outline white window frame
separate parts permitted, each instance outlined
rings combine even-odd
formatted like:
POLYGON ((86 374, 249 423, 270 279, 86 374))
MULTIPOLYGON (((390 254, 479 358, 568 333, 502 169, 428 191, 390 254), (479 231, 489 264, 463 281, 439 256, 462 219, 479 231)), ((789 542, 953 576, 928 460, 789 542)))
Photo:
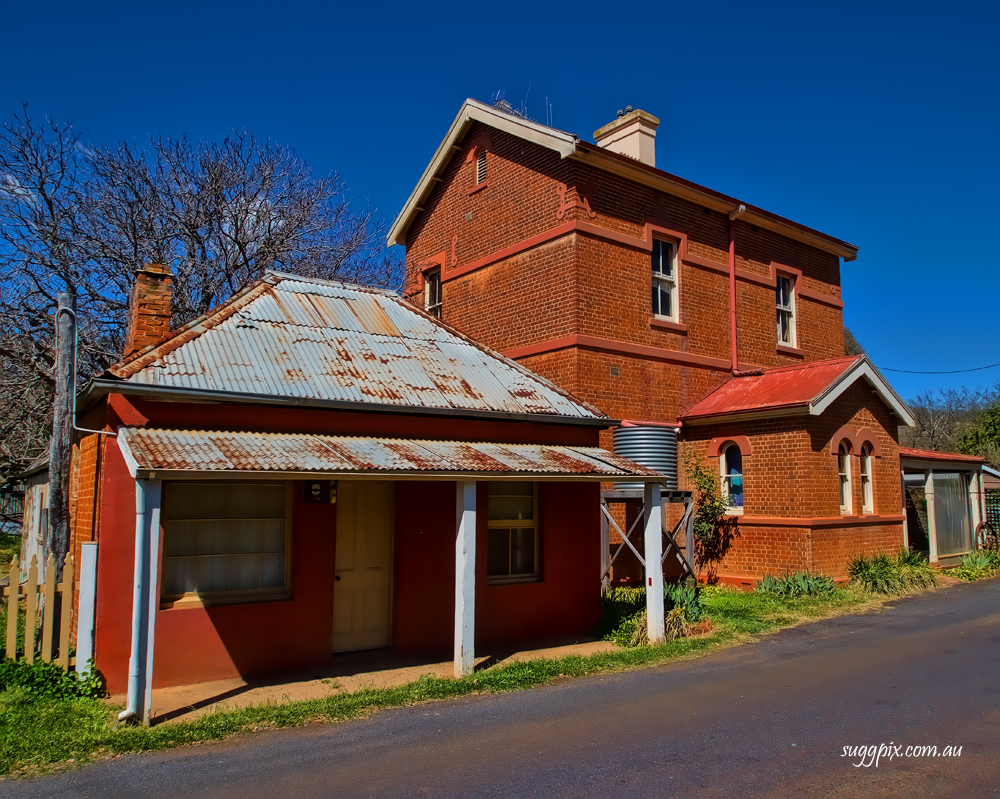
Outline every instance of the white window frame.
POLYGON ((778 345, 793 347, 797 346, 795 310, 795 291, 796 281, 792 274, 776 273, 776 332, 778 345), (781 297, 782 283, 787 283, 787 302, 782 304, 781 297), (782 322, 784 318, 788 340, 782 341, 782 322))
POLYGON ((874 511, 873 505, 872 454, 872 447, 867 443, 862 446, 860 456, 860 471, 862 495, 862 510, 863 514, 872 514, 874 511))
POLYGON ((675 241, 664 239, 654 238, 650 256, 651 268, 651 308, 654 318, 675 322, 679 322, 678 257, 678 245, 675 241), (665 314, 661 312, 660 292, 665 290, 668 298, 670 314, 665 314), (670 268, 670 274, 663 273, 663 261, 664 249, 668 254, 668 261, 670 268))
POLYGON ((746 467, 742 465, 744 454, 738 444, 734 442, 730 442, 721 450, 720 455, 719 467, 720 473, 721 495, 726 505, 726 515, 743 515, 746 500, 744 471, 746 467), (737 475, 727 473, 727 454, 734 448, 741 454, 741 472, 737 475), (730 503, 732 477, 740 477, 741 493, 741 505, 735 505, 730 503))
POLYGON ((838 447, 837 456, 838 486, 841 515, 851 515, 853 507, 851 472, 851 456, 849 448, 846 443, 842 442, 838 447))
MULTIPOLYGON (((489 512, 489 499, 487 503, 488 530, 487 535, 487 554, 489 550, 489 536, 496 530, 533 529, 534 533, 533 543, 534 547, 532 563, 532 571, 520 573, 495 574, 491 575, 487 573, 487 583, 491 585, 500 585, 540 581, 539 562, 539 549, 540 533, 538 499, 538 482, 522 481, 531 485, 532 506, 533 516, 529 519, 491 519, 489 512)), ((506 484, 498 481, 488 483, 488 496, 493 496, 493 487, 506 484)), ((508 534, 508 550, 512 546, 511 541, 512 535, 508 534)), ((487 563, 487 572, 490 568, 487 563)))
POLYGON ((435 267, 427 270, 424 274, 425 311, 429 314, 439 319, 442 319, 443 294, 442 271, 440 266, 435 267), (436 287, 436 296, 433 295, 436 287))
MULTIPOLYGON (((199 553, 192 555, 170 555, 168 544, 172 523, 184 521, 209 522, 215 520, 198 517, 173 516, 170 505, 170 483, 166 483, 166 494, 162 521, 164 536, 162 567, 164 574, 161 580, 161 606, 171 607, 192 604, 217 605, 281 600, 291 598, 291 483, 248 483, 239 481, 199 482, 198 484, 214 487, 229 486, 252 486, 257 489, 260 485, 281 486, 284 490, 284 565, 283 584, 279 586, 211 591, 192 590, 184 593, 168 592, 166 573, 168 559, 187 557, 221 557, 255 553, 251 552, 242 553, 231 548, 228 553, 214 553, 210 556, 199 553)), ((225 517, 226 521, 238 522, 257 520, 232 517, 225 517)), ((277 517, 259 517, 272 519, 277 517)))

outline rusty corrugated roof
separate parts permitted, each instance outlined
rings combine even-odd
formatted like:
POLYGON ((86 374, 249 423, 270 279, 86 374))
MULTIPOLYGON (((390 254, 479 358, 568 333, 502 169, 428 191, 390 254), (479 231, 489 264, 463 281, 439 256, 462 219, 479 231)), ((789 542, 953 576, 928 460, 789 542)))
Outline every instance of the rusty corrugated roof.
POLYGON ((620 477, 665 479, 663 475, 601 448, 558 445, 496 443, 317 435, 313 434, 211 431, 129 428, 119 431, 120 446, 128 450, 137 477, 147 476, 151 471, 168 478, 171 473, 213 473, 226 474, 307 473, 341 475, 375 476, 380 474, 429 478, 435 473, 445 476, 468 474, 484 477, 493 476, 577 477, 607 480, 620 477))
POLYGON ((390 292, 271 272, 264 279, 214 311, 173 333, 168 339, 107 370, 126 385, 287 398, 294 401, 320 400, 419 408, 602 419, 605 415, 544 379, 408 305, 390 292))

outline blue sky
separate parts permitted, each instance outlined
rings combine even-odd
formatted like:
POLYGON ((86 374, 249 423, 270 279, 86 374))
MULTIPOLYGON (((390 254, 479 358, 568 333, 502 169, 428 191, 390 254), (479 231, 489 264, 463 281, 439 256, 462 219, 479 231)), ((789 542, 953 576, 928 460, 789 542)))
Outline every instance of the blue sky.
MULTIPOLYGON (((465 97, 489 100, 497 90, 542 122, 548 97, 556 126, 588 138, 628 103, 662 118, 657 138, 657 166, 859 245, 859 259, 842 267, 846 322, 879 367, 915 370, 967 369, 1000 361, 997 330, 997 253, 1000 117, 996 81, 1000 71, 1000 3, 669 3, 404 3, 270 2, 56 3, 6 5, 3 68, 0 84, 0 116, 7 121, 25 99, 33 113, 71 119, 88 141, 145 140, 149 134, 210 139, 243 127, 291 146, 321 174, 338 168, 356 196, 394 219, 465 97)), ((885 374, 905 399, 924 387, 989 385, 1000 380, 1000 368, 960 375, 885 374)))

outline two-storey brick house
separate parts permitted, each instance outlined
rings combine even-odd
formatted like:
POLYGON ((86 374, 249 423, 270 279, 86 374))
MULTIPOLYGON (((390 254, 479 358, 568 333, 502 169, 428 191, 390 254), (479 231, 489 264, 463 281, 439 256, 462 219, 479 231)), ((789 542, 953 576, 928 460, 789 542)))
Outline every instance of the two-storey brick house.
POLYGON ((904 543, 897 425, 912 422, 905 405, 865 357, 844 358, 840 262, 855 260, 856 246, 655 168, 655 116, 631 110, 595 133, 596 144, 468 99, 391 229, 389 243, 406 245, 405 297, 618 419, 676 428, 680 452, 697 452, 717 468, 742 534, 718 571, 722 578, 744 583, 766 571, 811 567, 841 577, 852 552, 894 549, 904 543))

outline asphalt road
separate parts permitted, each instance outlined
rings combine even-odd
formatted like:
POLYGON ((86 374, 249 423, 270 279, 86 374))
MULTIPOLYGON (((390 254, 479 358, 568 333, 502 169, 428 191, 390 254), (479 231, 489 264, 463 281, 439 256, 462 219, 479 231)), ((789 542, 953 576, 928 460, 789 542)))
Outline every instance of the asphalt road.
POLYGON ((1000 579, 942 589, 900 602, 885 613, 843 617, 791 629, 702 659, 634 673, 569 681, 511 695, 473 698, 384 712, 364 721, 262 733, 223 743, 109 761, 43 780, 0 784, 1 797, 281 797, 624 797, 1000 797, 1000 579), (868 758, 843 756, 844 746, 902 746, 896 756, 882 755, 877 765, 868 758), (905 757, 907 746, 962 746, 960 757, 905 757))

